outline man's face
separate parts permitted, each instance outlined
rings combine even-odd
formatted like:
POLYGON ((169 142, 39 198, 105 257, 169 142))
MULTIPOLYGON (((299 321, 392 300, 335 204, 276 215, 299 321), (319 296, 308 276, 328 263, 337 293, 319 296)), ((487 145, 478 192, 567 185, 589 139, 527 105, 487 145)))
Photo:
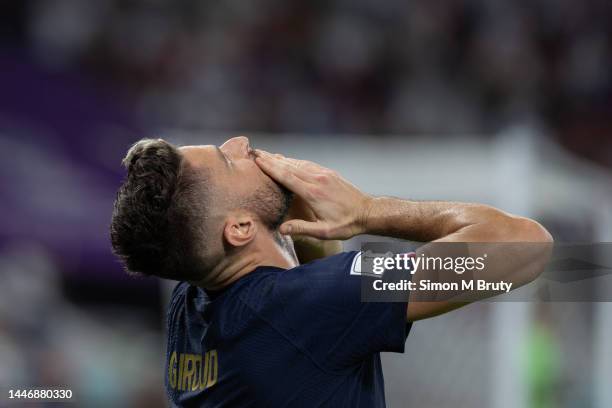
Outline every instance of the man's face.
POLYGON ((223 217, 229 210, 238 209, 245 209, 253 212, 266 226, 273 228, 277 226, 287 213, 291 197, 291 193, 282 188, 261 170, 255 162, 255 156, 247 137, 242 136, 229 139, 219 147, 212 145, 190 146, 181 147, 180 150, 189 164, 196 168, 204 169, 206 173, 211 175, 213 200, 215 208, 211 208, 210 217, 223 217))

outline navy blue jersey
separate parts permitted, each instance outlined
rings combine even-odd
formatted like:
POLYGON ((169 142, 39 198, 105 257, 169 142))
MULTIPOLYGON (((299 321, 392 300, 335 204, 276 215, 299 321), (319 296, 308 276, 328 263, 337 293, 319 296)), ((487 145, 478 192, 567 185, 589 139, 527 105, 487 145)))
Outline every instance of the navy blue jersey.
POLYGON ((382 369, 379 353, 383 351, 402 352, 411 324, 406 323, 406 303, 361 302, 361 279, 372 279, 351 273, 351 265, 358 252, 346 252, 286 270, 274 267, 259 267, 220 292, 209 292, 184 282, 178 284, 173 293, 168 312, 168 337, 166 369, 166 388, 171 403, 177 406, 215 407, 385 407, 382 369))

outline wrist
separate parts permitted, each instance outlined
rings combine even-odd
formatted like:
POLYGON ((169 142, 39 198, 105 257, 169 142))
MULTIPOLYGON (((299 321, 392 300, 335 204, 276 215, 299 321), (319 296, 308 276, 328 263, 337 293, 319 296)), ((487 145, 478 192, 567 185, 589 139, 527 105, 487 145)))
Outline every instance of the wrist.
POLYGON ((363 213, 362 221, 363 233, 373 235, 396 237, 404 237, 409 233, 406 224, 406 220, 409 220, 415 209, 414 207, 415 203, 407 200, 401 200, 391 197, 370 197, 363 213))
POLYGON ((381 198, 368 195, 366 195, 361 206, 361 209, 357 219, 357 223, 358 233, 354 235, 364 234, 368 234, 371 229, 372 221, 372 215, 375 207, 380 199, 381 198))

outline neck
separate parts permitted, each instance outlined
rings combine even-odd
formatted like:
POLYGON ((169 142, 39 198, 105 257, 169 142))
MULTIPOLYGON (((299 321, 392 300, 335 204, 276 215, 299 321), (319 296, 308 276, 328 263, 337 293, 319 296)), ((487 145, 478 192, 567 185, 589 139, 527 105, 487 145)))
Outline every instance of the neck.
POLYGON ((279 233, 271 233, 259 234, 258 237, 245 246, 234 250, 234 253, 225 256, 222 260, 208 275, 207 279, 192 283, 203 288, 211 290, 218 290, 232 283, 251 272, 260 266, 269 266, 287 269, 297 266, 297 261, 290 239, 281 238, 281 240, 275 239, 274 235, 279 233))

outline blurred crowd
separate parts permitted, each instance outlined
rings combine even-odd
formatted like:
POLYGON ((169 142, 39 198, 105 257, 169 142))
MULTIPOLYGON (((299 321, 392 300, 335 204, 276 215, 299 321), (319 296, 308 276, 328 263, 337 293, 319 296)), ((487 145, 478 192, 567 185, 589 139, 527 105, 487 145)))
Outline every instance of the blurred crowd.
MULTIPOLYGON (((81 301, 77 304, 68 298, 63 278, 51 253, 41 245, 21 242, 2 246, 0 250, 0 361, 0 386, 5 394, 9 389, 17 390, 37 388, 71 390, 76 406, 91 407, 164 407, 163 376, 164 343, 159 328, 160 312, 156 315, 157 324, 150 324, 145 313, 137 308, 127 308, 118 304, 112 306, 81 301)), ((2 406, 12 406, 21 401, 6 401, 6 394, 2 396, 2 406)))
POLYGON ((299 133, 446 134, 490 134, 513 122, 527 122, 554 132, 572 149, 605 163, 611 164, 612 144, 607 136, 612 132, 612 5, 608 0, 426 0, 239 1, 102 0, 90 3, 76 0, 18 1, 9 6, 21 17, 4 28, 38 60, 55 70, 78 69, 119 90, 145 124, 155 127, 299 133))

